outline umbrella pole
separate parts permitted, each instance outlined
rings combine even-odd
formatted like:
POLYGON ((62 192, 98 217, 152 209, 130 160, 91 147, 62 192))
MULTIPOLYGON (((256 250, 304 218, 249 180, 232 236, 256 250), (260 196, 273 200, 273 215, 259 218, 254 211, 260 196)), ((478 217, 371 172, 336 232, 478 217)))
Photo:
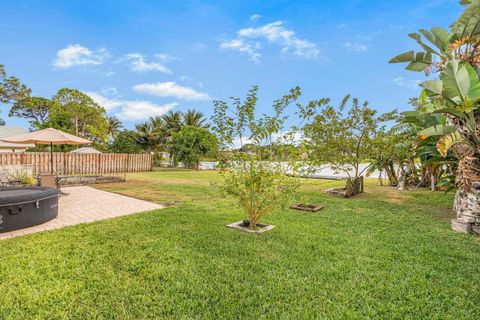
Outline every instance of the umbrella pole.
POLYGON ((54 174, 53 165, 53 143, 50 143, 50 147, 51 159, 50 158, 51 162, 51 172, 52 176, 54 174))

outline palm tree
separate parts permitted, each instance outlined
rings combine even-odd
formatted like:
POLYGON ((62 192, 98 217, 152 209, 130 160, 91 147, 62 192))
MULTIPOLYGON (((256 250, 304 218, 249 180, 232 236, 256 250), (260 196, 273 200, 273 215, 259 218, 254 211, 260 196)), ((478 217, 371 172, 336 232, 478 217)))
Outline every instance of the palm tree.
POLYGON ((183 114, 183 124, 187 126, 191 126, 203 128, 209 127, 205 123, 206 120, 203 113, 192 109, 189 109, 188 111, 183 114))
POLYGON ((108 135, 113 139, 117 136, 123 126, 121 122, 117 117, 113 116, 109 116, 107 117, 108 127, 108 135))
POLYGON ((178 111, 169 111, 169 112, 161 117, 163 121, 166 130, 168 134, 170 137, 172 133, 180 131, 180 130, 182 126, 182 113, 178 111))

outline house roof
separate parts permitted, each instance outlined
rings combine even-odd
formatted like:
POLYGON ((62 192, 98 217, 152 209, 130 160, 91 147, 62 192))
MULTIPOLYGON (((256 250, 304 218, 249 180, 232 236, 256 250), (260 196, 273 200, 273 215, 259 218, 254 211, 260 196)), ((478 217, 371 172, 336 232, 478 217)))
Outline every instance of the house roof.
POLYGON ((91 154, 96 154, 103 153, 91 147, 82 147, 77 149, 76 149, 70 152, 70 153, 74 153, 91 154))
MULTIPOLYGON (((0 126, 0 138, 4 138, 12 136, 19 135, 27 133, 27 131, 25 128, 16 126, 0 126)), ((23 144, 4 142, 0 141, 0 148, 26 148, 35 147, 35 145, 33 144, 23 144)))

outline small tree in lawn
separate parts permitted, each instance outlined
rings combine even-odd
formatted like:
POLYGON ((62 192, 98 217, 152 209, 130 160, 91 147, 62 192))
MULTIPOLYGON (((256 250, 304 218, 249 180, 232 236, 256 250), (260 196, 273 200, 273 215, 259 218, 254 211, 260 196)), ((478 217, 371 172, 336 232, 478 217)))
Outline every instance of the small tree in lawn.
POLYGON ((301 109, 299 113, 301 117, 310 121, 303 127, 305 138, 304 143, 308 152, 310 163, 314 166, 329 164, 333 170, 344 172, 348 177, 346 181, 346 191, 348 197, 363 191, 363 180, 362 175, 368 167, 360 169, 360 164, 374 158, 376 154, 374 144, 376 134, 380 127, 381 122, 385 120, 387 116, 378 116, 376 111, 368 107, 368 102, 360 103, 357 98, 351 99, 348 94, 342 101, 338 109, 331 105, 329 99, 323 99, 316 101, 301 109))
POLYGON ((185 126, 180 129, 180 131, 172 134, 172 138, 169 144, 169 150, 172 156, 174 156, 177 160, 182 162, 186 167, 195 168, 198 170, 200 160, 205 157, 214 156, 216 152, 217 144, 217 140, 214 134, 211 133, 208 129, 191 126, 185 126))
POLYGON ((298 159, 302 152, 300 147, 288 148, 283 148, 284 152, 288 152, 288 156, 282 155, 282 162, 278 161, 278 152, 274 152, 280 145, 295 145, 296 128, 292 128, 285 133, 281 134, 283 128, 288 117, 284 113, 285 109, 301 95, 299 87, 293 89, 286 95, 274 102, 273 107, 273 115, 256 116, 257 95, 258 87, 254 85, 243 102, 238 98, 232 98, 232 107, 223 101, 214 101, 213 129, 216 133, 219 140, 220 150, 219 154, 221 166, 220 171, 225 180, 221 190, 237 199, 239 204, 244 210, 249 229, 255 229, 260 219, 272 211, 274 207, 287 203, 296 190, 298 183, 296 176, 299 168, 298 159))

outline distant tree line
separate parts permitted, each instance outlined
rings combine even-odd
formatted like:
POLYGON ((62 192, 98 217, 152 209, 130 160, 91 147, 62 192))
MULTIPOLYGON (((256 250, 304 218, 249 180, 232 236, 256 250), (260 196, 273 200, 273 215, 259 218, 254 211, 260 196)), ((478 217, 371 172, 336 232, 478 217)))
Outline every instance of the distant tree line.
MULTIPOLYGON (((207 121, 203 113, 193 110, 189 110, 183 113, 178 111, 171 111, 163 116, 151 117, 143 123, 136 125, 134 130, 124 129, 123 125, 117 117, 108 115, 105 109, 86 94, 78 90, 70 88, 62 88, 51 98, 31 96, 31 90, 18 79, 12 76, 7 76, 4 66, 0 64, 0 104, 11 104, 9 116, 23 118, 29 122, 31 131, 52 127, 91 140, 94 147, 104 152, 129 153, 138 153, 147 152, 155 154, 158 158, 161 153, 168 153, 174 163, 180 161, 190 167, 197 167, 201 158, 215 156, 216 140, 215 136, 209 131, 207 121)), ((72 148, 68 146, 58 146, 60 150, 66 151, 72 148)), ((4 121, 0 118, 0 125, 5 125, 4 121)))

